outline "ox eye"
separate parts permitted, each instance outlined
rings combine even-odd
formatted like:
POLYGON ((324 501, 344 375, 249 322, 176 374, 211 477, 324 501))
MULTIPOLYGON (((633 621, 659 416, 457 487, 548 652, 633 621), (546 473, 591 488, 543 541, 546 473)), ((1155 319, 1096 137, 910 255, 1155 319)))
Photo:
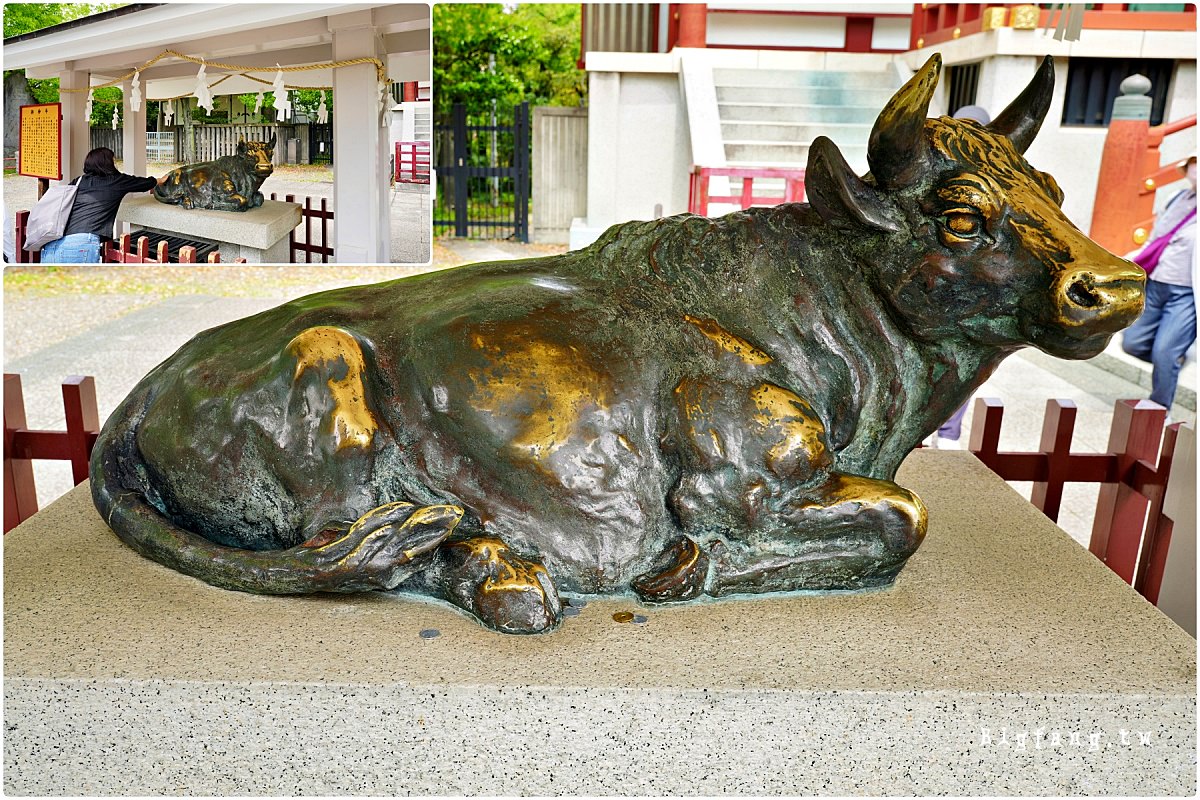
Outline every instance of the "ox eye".
POLYGON ((983 229, 983 219, 979 214, 966 211, 949 211, 942 218, 943 224, 948 232, 958 237, 965 238, 973 238, 979 235, 983 229))

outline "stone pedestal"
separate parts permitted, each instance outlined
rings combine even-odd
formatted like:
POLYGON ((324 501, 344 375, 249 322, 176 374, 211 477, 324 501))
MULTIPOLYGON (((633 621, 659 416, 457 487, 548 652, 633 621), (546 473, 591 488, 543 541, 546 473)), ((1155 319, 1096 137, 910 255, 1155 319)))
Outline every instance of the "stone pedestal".
POLYGON ((513 637, 490 633, 445 606, 380 594, 276 598, 221 591, 149 562, 122 545, 100 520, 83 485, 4 537, 5 790, 12 794, 855 794, 1192 794, 1196 793, 1195 642, 966 452, 917 451, 899 477, 927 500, 932 524, 927 540, 891 590, 860 594, 762 598, 649 609, 628 600, 592 601, 551 636, 513 637), (647 617, 643 624, 616 623, 611 615, 627 608, 647 617))
POLYGON ((148 194, 126 195, 121 204, 116 219, 146 230, 220 244, 221 261, 228 263, 242 257, 249 263, 290 263, 288 234, 302 221, 301 205, 280 201, 266 200, 262 206, 242 212, 185 209, 179 206, 161 203, 148 194))

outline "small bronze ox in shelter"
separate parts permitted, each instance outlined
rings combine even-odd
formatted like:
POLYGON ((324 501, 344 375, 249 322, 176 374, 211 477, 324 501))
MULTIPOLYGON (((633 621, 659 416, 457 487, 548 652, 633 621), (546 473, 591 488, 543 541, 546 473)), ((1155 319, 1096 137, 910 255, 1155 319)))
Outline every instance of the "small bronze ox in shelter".
POLYGON ((235 155, 220 157, 213 161, 182 166, 170 172, 163 183, 154 189, 154 197, 161 202, 180 205, 184 208, 230 211, 243 211, 262 206, 265 200, 260 188, 273 171, 272 159, 277 138, 273 135, 268 142, 248 142, 240 139, 235 155))
POLYGON ((853 590, 890 585, 927 532, 923 502, 892 480, 903 458, 970 396, 1006 356, 1027 345, 1064 358, 1090 358, 1142 311, 1144 272, 1092 243, 1062 214, 1060 187, 1023 159, 1052 98, 1053 67, 1047 58, 1028 87, 990 125, 926 116, 941 65, 936 55, 886 104, 869 138, 869 175, 858 177, 826 137, 813 142, 807 173, 809 203, 753 209, 713 220, 689 215, 614 226, 589 248, 550 258, 482 264, 316 295, 204 332, 147 376, 108 420, 93 455, 95 504, 120 538, 150 558, 218 586, 258 593, 346 592, 394 589, 444 599, 497 631, 528 633, 550 630, 562 619, 562 596, 632 593, 646 603, 791 590, 853 590))

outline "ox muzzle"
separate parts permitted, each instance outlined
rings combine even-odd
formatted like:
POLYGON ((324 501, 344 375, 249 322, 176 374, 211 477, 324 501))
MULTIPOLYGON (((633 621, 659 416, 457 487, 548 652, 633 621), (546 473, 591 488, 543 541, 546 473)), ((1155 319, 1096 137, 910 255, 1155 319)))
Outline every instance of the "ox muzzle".
POLYGON ((1139 266, 1102 251, 1105 257, 1100 263, 1071 264, 1056 277, 1052 286, 1054 304, 1057 314, 1057 322, 1069 331, 1073 329, 1076 336, 1090 336, 1100 334, 1110 334, 1129 326, 1143 311, 1146 274, 1139 266))

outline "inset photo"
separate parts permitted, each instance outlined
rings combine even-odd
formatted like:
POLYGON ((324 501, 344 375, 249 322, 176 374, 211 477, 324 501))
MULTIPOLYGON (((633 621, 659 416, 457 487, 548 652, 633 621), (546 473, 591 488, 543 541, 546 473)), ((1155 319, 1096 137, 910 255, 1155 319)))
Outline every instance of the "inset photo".
POLYGON ((4 10, 5 119, 4 256, 6 263, 288 263, 427 264, 431 258, 431 24, 429 4, 326 3, 286 5, 261 3, 75 4, 6 4, 4 10))

